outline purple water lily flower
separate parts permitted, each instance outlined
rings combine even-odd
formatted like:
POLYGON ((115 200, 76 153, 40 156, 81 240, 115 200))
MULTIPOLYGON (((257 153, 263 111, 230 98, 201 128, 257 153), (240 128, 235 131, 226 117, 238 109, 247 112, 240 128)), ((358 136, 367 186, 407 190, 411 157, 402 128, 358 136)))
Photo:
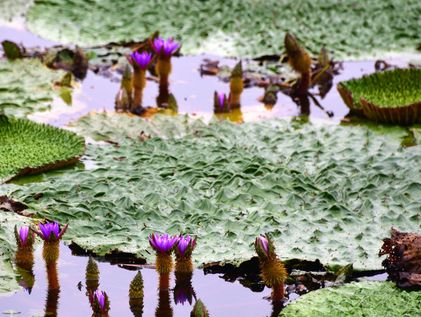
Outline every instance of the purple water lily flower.
POLYGON ((263 250, 266 255, 268 255, 269 251, 269 247, 268 245, 269 243, 266 237, 264 236, 260 236, 256 238, 256 246, 259 246, 261 250, 263 250))
POLYGON ((196 240, 191 238, 190 235, 185 235, 187 236, 180 236, 178 242, 177 249, 179 253, 182 257, 184 256, 190 245, 191 249, 192 252, 195 247, 196 243, 196 240))
POLYGON ((136 51, 130 55, 130 60, 132 64, 136 64, 140 69, 145 70, 146 70, 152 58, 152 54, 147 52, 144 52, 140 53, 136 51))
POLYGON ((19 237, 21 245, 25 245, 27 242, 29 234, 29 227, 23 226, 25 227, 21 227, 19 231, 19 237))
POLYGON ((171 38, 167 38, 169 39, 165 40, 159 37, 158 37, 154 39, 152 43, 152 47, 156 54, 162 56, 169 58, 172 55, 179 49, 181 45, 177 42, 176 42, 171 38))
POLYGON ((44 224, 40 223, 39 226, 40 232, 39 234, 42 239, 46 241, 49 241, 50 239, 55 240, 59 240, 67 229, 67 224, 60 232, 60 227, 58 223, 56 222, 48 222, 44 224))
POLYGON ((167 234, 160 235, 158 234, 152 234, 149 236, 149 240, 150 244, 154 249, 155 250, 160 253, 166 253, 172 250, 172 249, 177 242, 178 242, 179 238, 175 236, 170 236, 167 234))
POLYGON ((99 306, 101 310, 105 310, 105 292, 98 290, 97 289, 94 293, 94 300, 96 300, 99 305, 99 306))

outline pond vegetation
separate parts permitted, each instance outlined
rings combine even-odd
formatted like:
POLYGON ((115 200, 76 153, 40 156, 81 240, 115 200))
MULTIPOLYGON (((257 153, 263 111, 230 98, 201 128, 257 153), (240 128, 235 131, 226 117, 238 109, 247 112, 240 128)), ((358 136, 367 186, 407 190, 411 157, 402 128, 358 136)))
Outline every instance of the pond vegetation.
POLYGON ((417 29, 421 8, 417 1, 407 1, 405 6, 393 0, 358 3, 351 1, 280 1, 188 1, 145 3, 108 1, 55 0, 5 1, 0 5, 0 30, 5 30, 0 61, 0 295, 0 312, 64 317, 76 314, 74 302, 80 302, 77 314, 97 317, 120 316, 233 316, 418 316, 421 279, 421 220, 421 127, 421 75, 419 63, 402 55, 391 61, 386 56, 402 52, 420 58, 416 51, 421 41, 417 29), (230 56, 234 58, 211 55, 181 56, 201 52, 230 56), (354 62, 348 59, 369 56, 371 60, 354 62), (39 46, 25 45, 25 39, 37 42, 39 46), (37 34, 58 43, 38 39, 37 34))

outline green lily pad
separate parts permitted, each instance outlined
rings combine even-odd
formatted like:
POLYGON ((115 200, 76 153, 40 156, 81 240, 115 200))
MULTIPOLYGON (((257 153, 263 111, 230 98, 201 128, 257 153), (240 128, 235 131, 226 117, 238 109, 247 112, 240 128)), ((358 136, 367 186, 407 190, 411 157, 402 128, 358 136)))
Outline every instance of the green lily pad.
POLYGON ((18 175, 24 175, 52 169, 65 166, 76 163, 84 151, 84 139, 71 132, 46 125, 37 123, 24 119, 9 118, 5 116, 0 116, 0 183, 8 180, 18 175))
POLYGON ((11 62, 0 59, 0 108, 8 115, 23 117, 34 112, 46 110, 50 108, 53 98, 59 96, 59 91, 54 91, 53 86, 54 82, 59 82, 66 72, 60 71, 54 71, 49 69, 45 66, 37 59, 22 59, 11 62))
POLYGON ((143 142, 136 138, 137 132, 152 127, 157 135, 160 128, 168 138, 168 127, 165 120, 149 121, 137 118, 123 130, 125 122, 122 116, 92 115, 80 122, 80 129, 89 135, 114 141, 107 145, 89 144, 85 158, 90 169, 70 171, 60 176, 46 176, 44 182, 23 186, 5 185, 0 188, 0 192, 25 203, 39 216, 71 224, 65 238, 74 241, 84 248, 102 254, 115 250, 135 253, 151 262, 154 258, 146 236, 155 231, 176 234, 184 232, 199 236, 199 241, 194 256, 197 263, 219 261, 238 263, 254 255, 253 242, 256 235, 267 232, 272 235, 282 258, 320 259, 323 263, 354 264, 354 268, 381 269, 381 260, 377 256, 382 237, 387 236, 392 226, 408 231, 418 231, 420 227, 421 189, 421 147, 401 148, 400 141, 407 132, 404 128, 386 129, 372 129, 362 126, 356 127, 296 125, 280 120, 235 125, 225 122, 184 127, 187 123, 182 120, 175 121, 172 130, 185 131, 174 138, 164 139, 157 136, 143 142), (121 124, 114 124, 119 119, 123 120, 121 124))
POLYGON ((118 1, 108 0, 96 1, 74 0, 38 0, 30 9, 27 16, 29 29, 35 33, 52 40, 87 46, 123 41, 142 40, 158 29, 164 37, 173 36, 182 40, 183 44, 182 52, 190 54, 209 52, 220 55, 237 56, 259 56, 265 54, 279 53, 283 48, 283 38, 287 30, 297 35, 311 52, 317 53, 323 45, 336 51, 338 57, 373 54, 377 52, 404 51, 415 51, 416 43, 420 41, 419 28, 419 18, 421 11, 418 0, 405 1, 405 5, 393 0, 374 0, 365 2, 308 0, 302 1, 285 0, 281 2, 274 0, 264 0, 227 1, 219 0, 197 1, 182 0, 174 2, 162 1, 140 1, 132 0, 118 1))
POLYGON ((330 317, 334 316, 349 317, 355 317, 360 316, 369 317, 388 316, 386 317, 419 316, 421 313, 421 292, 411 292, 400 290, 392 282, 362 282, 358 283, 352 283, 344 286, 327 288, 312 292, 303 296, 296 301, 288 305, 281 313, 279 317, 330 317))
POLYGON ((397 69, 395 70, 375 73, 361 78, 342 82, 338 86, 338 90, 348 107, 352 110, 364 115, 368 118, 379 122, 394 123, 405 125, 421 122, 421 69, 397 69))
POLYGON ((11 21, 15 18, 23 18, 25 15, 28 9, 32 4, 34 0, 4 0, 0 1, 0 21, 11 21))

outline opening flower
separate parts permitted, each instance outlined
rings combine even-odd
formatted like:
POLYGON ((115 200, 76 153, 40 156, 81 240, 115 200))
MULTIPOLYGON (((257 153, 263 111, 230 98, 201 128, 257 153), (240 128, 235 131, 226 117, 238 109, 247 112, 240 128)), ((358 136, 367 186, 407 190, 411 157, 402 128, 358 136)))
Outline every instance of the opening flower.
POLYGON ((268 239, 264 236, 260 236, 256 238, 255 245, 257 251, 259 250, 264 252, 264 253, 267 257, 269 253, 269 244, 268 239))
POLYGON ((170 236, 167 234, 161 234, 163 235, 156 234, 152 234, 149 236, 149 240, 150 244, 154 249, 156 251, 159 253, 167 253, 171 251, 177 242, 178 242, 179 238, 175 236, 170 236))
POLYGON ((56 222, 48 222, 44 224, 40 223, 39 225, 40 233, 37 234, 45 241, 51 241, 49 240, 55 241, 59 240, 65 232, 67 228, 67 224, 60 232, 60 227, 58 223, 56 222))
POLYGON ((25 227, 21 227, 19 231, 19 237, 21 245, 25 245, 28 239, 29 233, 29 227, 23 226, 25 227))
POLYGON ((130 55, 130 59, 131 63, 137 65, 140 69, 145 70, 146 70, 148 66, 152 59, 152 54, 147 52, 144 52, 140 53, 136 51, 130 55))
POLYGON ((165 40, 159 37, 158 37, 154 39, 152 43, 152 47, 156 54, 160 56, 163 56, 168 58, 174 54, 180 47, 180 43, 176 42, 171 38, 169 38, 165 40))
POLYGON ((186 251, 189 250, 187 253, 191 253, 194 249, 196 244, 196 239, 192 239, 189 234, 185 236, 180 236, 178 241, 177 248, 178 254, 183 257, 186 255, 186 251))

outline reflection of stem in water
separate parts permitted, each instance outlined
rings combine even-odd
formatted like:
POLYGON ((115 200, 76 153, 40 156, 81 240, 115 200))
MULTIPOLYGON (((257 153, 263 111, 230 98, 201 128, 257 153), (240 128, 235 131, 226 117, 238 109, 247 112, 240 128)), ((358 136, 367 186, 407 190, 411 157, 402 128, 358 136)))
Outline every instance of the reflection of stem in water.
POLYGON ((45 312, 45 316, 57 316, 58 303, 59 299, 60 289, 59 281, 58 277, 57 264, 56 262, 52 263, 46 263, 47 274, 48 282, 48 288, 46 304, 45 312))
POLYGON ((279 299, 277 300, 274 299, 274 294, 272 294, 273 299, 272 302, 272 312, 271 317, 278 317, 283 308, 284 308, 283 301, 279 299))
POLYGON ((159 294, 158 305, 156 311, 156 316, 159 317, 172 317, 173 313, 172 308, 170 302, 169 283, 170 279, 170 275, 171 274, 168 273, 164 274, 160 274, 159 279, 159 285, 158 296, 159 294))
POLYGON ((35 277, 33 271, 34 259, 32 246, 29 248, 18 248, 16 252, 15 260, 18 276, 17 274, 17 278, 19 285, 26 289, 30 294, 32 289, 35 282, 35 277))
POLYGON ((161 108, 168 108, 169 100, 169 86, 168 82, 165 84, 159 84, 159 93, 157 99, 157 106, 161 108))
POLYGON ((193 298, 197 299, 196 298, 196 295, 192 285, 192 279, 193 273, 191 272, 187 273, 183 273, 179 272, 176 271, 175 275, 176 281, 175 279, 176 284, 174 290, 174 301, 176 305, 179 304, 185 305, 183 304, 188 301, 191 306, 192 302, 193 298))
POLYGON ((310 104, 309 99, 307 94, 305 94, 300 96, 299 96, 297 100, 300 108, 300 115, 306 115, 306 116, 310 115, 310 104))
POLYGON ((324 108, 313 94, 309 93, 308 94, 308 95, 312 100, 317 107, 318 107, 323 111, 330 117, 333 117, 333 112, 325 110, 324 108))

